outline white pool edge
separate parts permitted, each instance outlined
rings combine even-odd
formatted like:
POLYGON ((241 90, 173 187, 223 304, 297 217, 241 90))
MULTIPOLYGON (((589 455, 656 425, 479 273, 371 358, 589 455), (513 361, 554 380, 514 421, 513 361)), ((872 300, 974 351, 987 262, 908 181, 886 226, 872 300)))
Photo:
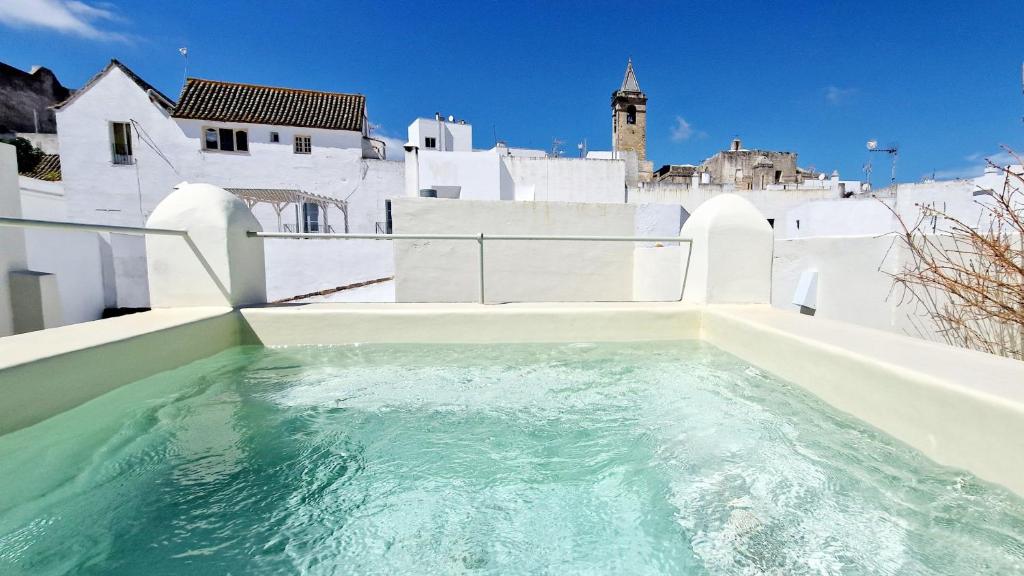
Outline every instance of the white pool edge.
POLYGON ((65 411, 126 383, 200 359, 237 344, 290 345, 330 345, 377 342, 497 343, 506 342, 636 341, 702 339, 758 367, 801 386, 838 409, 851 414, 915 448, 941 464, 961 468, 1024 495, 1024 363, 855 326, 797 315, 762 305, 697 306, 674 303, 516 304, 493 306, 474 304, 321 304, 243 308, 184 308, 156 311, 0 339, 0 434, 14 431, 65 411))

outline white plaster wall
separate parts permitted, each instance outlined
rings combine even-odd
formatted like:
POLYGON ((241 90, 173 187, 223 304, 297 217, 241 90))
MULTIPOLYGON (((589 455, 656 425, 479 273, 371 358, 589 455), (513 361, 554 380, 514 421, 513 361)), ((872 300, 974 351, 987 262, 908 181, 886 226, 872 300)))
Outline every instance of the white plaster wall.
MULTIPOLYGON (((418 188, 411 188, 410 196, 417 196, 419 189, 442 188, 457 188, 459 192, 457 197, 464 200, 503 200, 501 169, 501 161, 497 150, 466 152, 442 152, 420 149, 411 163, 418 166, 418 188)), ((510 199, 513 191, 509 190, 506 195, 510 199)), ((411 164, 408 157, 406 163, 411 164)))
POLYGON ((618 203, 625 203, 625 162, 621 160, 505 156, 501 159, 507 167, 516 188, 515 199, 532 199, 536 201, 618 203))
POLYGON ((847 236, 785 239, 776 240, 773 260, 772 305, 782 309, 798 311, 799 307, 791 302, 801 274, 807 270, 818 270, 817 306, 815 317, 828 318, 885 330, 901 332, 906 326, 894 311, 896 298, 890 298, 890 278, 879 270, 884 260, 887 269, 893 270, 899 260, 897 253, 886 258, 893 244, 892 237, 876 236, 847 236))
POLYGON ((394 261, 392 241, 356 240, 302 240, 268 239, 265 243, 265 254, 267 270, 267 297, 269 302, 366 281, 394 276, 394 261))
MULTIPOLYGON (((900 229, 898 220, 886 206, 894 207, 900 218, 909 226, 915 226, 922 217, 922 207, 938 210, 962 221, 969 226, 984 227, 989 223, 984 206, 992 204, 991 196, 974 194, 979 191, 988 190, 1001 191, 1006 176, 1000 172, 987 172, 978 178, 900 184, 894 189, 889 187, 858 198, 818 200, 795 206, 788 210, 783 228, 776 221, 776 229, 785 231, 786 237, 802 237, 885 234, 900 229), (800 228, 796 227, 796 220, 800 220, 800 228)), ((923 229, 931 233, 941 232, 950 225, 938 217, 926 217, 923 222, 923 229)))
MULTIPOLYGON (((495 241, 484 244, 487 302, 534 301, 619 301, 632 299, 633 246, 625 243, 495 241)), ((441 199, 402 198, 393 202, 394 233, 520 234, 529 235, 632 235, 635 227, 635 207, 626 205, 529 202, 483 202, 441 199)), ((478 298, 478 245, 471 241, 395 241, 396 300, 400 302, 475 302, 478 298)))
POLYGON ((774 220, 776 229, 785 218, 790 209, 811 200, 840 197, 837 189, 827 187, 823 188, 777 189, 747 191, 708 185, 695 188, 687 188, 680 185, 671 185, 656 184, 629 190, 629 203, 660 203, 679 204, 689 213, 693 213, 701 204, 722 193, 735 193, 751 203, 763 214, 766 219, 774 220))
MULTIPOLYGON (((100 319, 108 298, 104 288, 101 235, 91 232, 73 232, 43 229, 26 229, 25 233, 28 268, 32 270, 56 275, 62 310, 61 324, 70 324, 100 319)), ((44 181, 20 177, 22 212, 24 218, 44 220, 66 221, 66 207, 61 183, 44 181)))
MULTIPOLYGON (((6 336, 13 333, 13 310, 9 275, 10 271, 25 270, 27 263, 24 233, 18 228, 0 227, 0 336, 6 336)), ((0 216, 18 218, 22 217, 15 147, 0 142, 0 216)))
POLYGON ((656 237, 677 236, 688 214, 683 210, 681 206, 669 204, 635 204, 636 214, 634 232, 634 236, 647 236, 656 237))
POLYGON ((896 229, 896 219, 891 209, 892 201, 878 198, 849 198, 836 200, 816 200, 804 203, 788 210, 784 219, 775 221, 776 237, 787 238, 799 238, 824 236, 877 235, 888 233, 896 229))

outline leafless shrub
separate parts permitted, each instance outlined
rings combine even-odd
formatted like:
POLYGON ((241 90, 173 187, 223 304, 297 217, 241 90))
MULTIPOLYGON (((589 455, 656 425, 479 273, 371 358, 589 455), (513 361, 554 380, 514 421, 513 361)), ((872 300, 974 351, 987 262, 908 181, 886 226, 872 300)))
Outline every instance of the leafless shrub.
MULTIPOLYGON (((938 335, 949 344, 1024 360, 1024 190, 1024 174, 988 162, 1004 175, 1002 190, 977 191, 975 202, 981 206, 981 219, 971 225, 946 212, 918 204, 921 214, 911 226, 891 206, 898 223, 894 246, 903 249, 907 257, 896 270, 888 272, 902 304, 910 304, 933 323, 938 335)), ((1018 165, 1022 163, 1019 156, 1007 149, 1018 165)))

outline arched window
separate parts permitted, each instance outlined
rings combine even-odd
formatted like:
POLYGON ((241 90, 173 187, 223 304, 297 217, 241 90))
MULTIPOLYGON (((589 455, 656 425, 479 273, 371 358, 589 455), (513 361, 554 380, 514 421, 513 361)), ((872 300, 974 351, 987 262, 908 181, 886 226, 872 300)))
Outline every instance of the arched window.
POLYGON ((627 124, 636 124, 636 107, 632 105, 627 108, 626 115, 626 120, 627 124))

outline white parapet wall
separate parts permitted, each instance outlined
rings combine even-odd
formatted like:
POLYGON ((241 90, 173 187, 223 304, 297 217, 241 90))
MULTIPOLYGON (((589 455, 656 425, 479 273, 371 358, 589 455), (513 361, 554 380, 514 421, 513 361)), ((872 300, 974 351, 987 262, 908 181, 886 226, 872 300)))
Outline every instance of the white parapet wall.
MULTIPOLYGON (((487 241, 484 250, 486 302, 561 301, 627 301, 632 299, 633 247, 631 243, 542 241, 487 241)), ((531 202, 495 202, 421 198, 404 198, 391 201, 395 234, 469 234, 633 236, 635 228, 635 209, 632 205, 531 202)), ((400 302, 476 302, 479 298, 479 249, 476 242, 455 240, 395 240, 396 300, 400 302)))
MULTIPOLYGON (((0 227, 0 337, 12 334, 14 330, 12 294, 9 274, 14 271, 24 270, 27 264, 24 232, 19 228, 8 228, 0 227)), ((0 142, 0 217, 21 218, 21 207, 15 147, 0 142)))

